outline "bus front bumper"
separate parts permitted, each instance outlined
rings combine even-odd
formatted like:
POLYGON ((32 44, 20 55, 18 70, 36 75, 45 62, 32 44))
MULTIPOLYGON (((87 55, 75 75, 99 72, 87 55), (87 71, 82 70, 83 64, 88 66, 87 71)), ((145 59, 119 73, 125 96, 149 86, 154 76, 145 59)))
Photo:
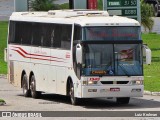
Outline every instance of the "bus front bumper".
POLYGON ((143 85, 135 85, 133 86, 82 86, 82 96, 80 97, 85 98, 93 98, 108 97, 143 97, 143 93, 144 87, 143 85))

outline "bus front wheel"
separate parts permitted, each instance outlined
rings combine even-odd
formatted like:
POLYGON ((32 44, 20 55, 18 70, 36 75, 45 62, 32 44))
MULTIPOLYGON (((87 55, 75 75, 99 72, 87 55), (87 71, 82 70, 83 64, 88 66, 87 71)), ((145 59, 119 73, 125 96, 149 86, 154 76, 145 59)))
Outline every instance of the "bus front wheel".
POLYGON ((32 74, 30 86, 32 99, 33 98, 35 98, 36 99, 40 97, 41 93, 41 92, 36 91, 36 87, 35 76, 33 75, 32 74))
POLYGON ((27 75, 25 75, 27 74, 23 75, 22 81, 23 95, 26 97, 30 97, 30 90, 28 88, 27 75))
POLYGON ((78 97, 77 99, 74 95, 74 87, 72 82, 70 85, 70 89, 69 93, 71 101, 72 106, 73 105, 77 105, 78 103, 78 97))
POLYGON ((117 98, 117 103, 122 104, 128 104, 130 100, 130 98, 129 97, 126 97, 122 98, 117 98))

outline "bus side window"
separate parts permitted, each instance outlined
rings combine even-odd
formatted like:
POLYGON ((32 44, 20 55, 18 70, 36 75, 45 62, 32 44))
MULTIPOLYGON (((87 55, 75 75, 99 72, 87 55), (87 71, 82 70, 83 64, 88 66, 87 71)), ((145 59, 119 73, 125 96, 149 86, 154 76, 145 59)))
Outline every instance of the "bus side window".
POLYGON ((71 41, 72 29, 72 25, 63 25, 63 28, 61 42, 61 48, 64 49, 70 50, 71 46, 71 41))
POLYGON ((9 35, 8 39, 9 43, 15 43, 15 26, 16 26, 14 21, 10 21, 9 34, 9 35))
POLYGON ((41 34, 42 34, 41 30, 42 28, 39 23, 33 23, 32 27, 33 25, 32 29, 33 31, 32 38, 33 36, 32 45, 35 46, 41 46, 41 34))
POLYGON ((54 29, 55 27, 54 32, 54 36, 53 47, 57 48, 61 48, 61 34, 63 30, 62 31, 62 26, 57 24, 53 25, 55 26, 54 29))
POLYGON ((30 45, 31 44, 32 32, 32 23, 28 22, 22 22, 10 21, 9 36, 9 43, 20 44, 26 45, 30 45))
POLYGON ((32 23, 30 22, 25 22, 21 23, 22 26, 21 27, 26 29, 22 29, 21 33, 22 35, 22 36, 21 40, 22 38, 21 43, 24 45, 30 45, 31 44, 32 32, 32 23))
POLYGON ((14 43, 19 44, 21 44, 23 39, 23 36, 22 38, 23 34, 22 32, 23 30, 23 23, 21 22, 16 22, 15 25, 15 34, 14 43))
POLYGON ((52 24, 44 23, 42 26, 42 30, 41 41, 41 45, 45 47, 51 47, 51 43, 52 37, 51 37, 53 29, 54 26, 52 24), (43 39, 42 40, 42 38, 43 38, 43 39))

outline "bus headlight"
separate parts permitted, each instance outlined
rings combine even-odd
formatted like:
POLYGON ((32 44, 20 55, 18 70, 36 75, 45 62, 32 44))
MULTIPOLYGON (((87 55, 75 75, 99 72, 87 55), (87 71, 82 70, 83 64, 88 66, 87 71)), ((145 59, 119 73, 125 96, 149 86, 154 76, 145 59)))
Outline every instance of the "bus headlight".
POLYGON ((143 85, 143 81, 141 80, 134 80, 136 81, 132 81, 132 85, 143 85))
POLYGON ((82 84, 85 85, 92 85, 97 84, 97 81, 93 81, 89 80, 90 81, 83 81, 82 84))
POLYGON ((97 81, 90 81, 89 79, 88 84, 89 85, 97 84, 97 81))

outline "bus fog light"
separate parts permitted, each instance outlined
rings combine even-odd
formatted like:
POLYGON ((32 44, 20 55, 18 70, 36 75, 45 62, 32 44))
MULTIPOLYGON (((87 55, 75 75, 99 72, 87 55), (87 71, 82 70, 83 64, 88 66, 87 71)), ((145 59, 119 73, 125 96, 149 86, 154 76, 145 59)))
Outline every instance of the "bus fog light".
POLYGON ((97 89, 88 89, 88 92, 97 92, 97 89))
POLYGON ((131 92, 141 92, 141 89, 132 89, 131 92))
POLYGON ((87 81, 83 81, 82 85, 83 83, 83 85, 87 85, 87 81))

